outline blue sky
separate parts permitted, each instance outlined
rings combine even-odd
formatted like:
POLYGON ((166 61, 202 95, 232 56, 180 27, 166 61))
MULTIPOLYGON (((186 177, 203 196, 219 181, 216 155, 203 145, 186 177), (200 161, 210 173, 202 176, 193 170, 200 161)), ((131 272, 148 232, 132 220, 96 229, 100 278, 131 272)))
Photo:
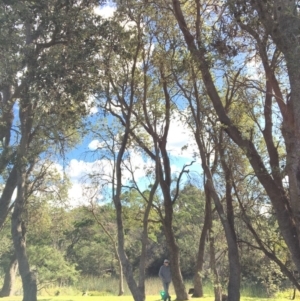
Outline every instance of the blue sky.
MULTIPOLYGON (((100 170, 108 175, 112 172, 109 163, 104 160, 98 160, 97 156, 93 155, 91 151, 96 149, 97 141, 93 139, 92 135, 88 135, 83 139, 82 143, 68 153, 66 157, 66 171, 72 182, 73 186, 70 192, 71 203, 84 203, 87 201, 83 189, 82 179, 89 173, 96 173, 100 170)), ((179 116, 174 116, 174 119, 172 120, 168 138, 167 148, 170 155, 172 173, 176 174, 180 172, 185 164, 190 164, 193 159, 195 151, 198 153, 193 139, 189 130, 183 123, 179 121, 179 116), (188 149, 182 150, 183 146, 188 146, 188 149)), ((135 170, 135 177, 140 180, 141 185, 148 185, 145 181, 145 170, 154 163, 149 159, 147 160, 138 153, 132 150, 132 163, 135 170)), ((95 13, 100 15, 105 18, 111 18, 115 10, 114 6, 111 2, 107 5, 95 8, 95 13)), ((202 171, 199 160, 188 169, 199 175, 202 171)), ((131 177, 129 173, 124 170, 124 182, 131 177)), ((96 116, 91 116, 92 121, 96 121, 96 116)))
MULTIPOLYGON (((70 190, 70 201, 74 204, 86 203, 88 201, 85 196, 84 187, 87 183, 83 184, 87 174, 101 173, 104 178, 109 177, 111 173, 110 161, 106 160, 98 160, 96 155, 91 152, 96 149, 98 141, 93 139, 93 138, 90 134, 83 139, 82 143, 72 150, 66 155, 65 170, 72 182, 73 186, 70 190)), ((181 123, 180 123, 174 119, 171 125, 168 140, 167 148, 170 154, 172 173, 176 174, 180 172, 185 164, 190 164, 193 159, 193 155, 196 150, 190 133, 188 129, 181 123), (190 146, 184 150, 181 148, 186 145, 190 146)), ((148 183, 145 179, 145 171, 153 166, 153 162, 149 159, 144 159, 146 158, 132 149, 132 159, 131 161, 135 170, 134 174, 140 185, 144 187, 148 185, 148 183)), ((187 168, 194 173, 193 176, 200 174, 202 170, 199 162, 201 161, 197 160, 191 167, 187 168)), ((125 170, 124 173, 124 182, 131 177, 129 172, 125 170)), ((102 197, 100 193, 99 198, 102 197)))

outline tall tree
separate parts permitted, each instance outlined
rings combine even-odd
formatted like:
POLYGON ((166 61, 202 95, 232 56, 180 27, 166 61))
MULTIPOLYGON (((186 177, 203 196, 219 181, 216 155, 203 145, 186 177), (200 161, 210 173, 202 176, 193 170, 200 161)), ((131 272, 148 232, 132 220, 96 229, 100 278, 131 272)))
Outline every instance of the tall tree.
MULTIPOLYGON (((179 250, 172 227, 173 211, 173 205, 178 195, 180 176, 177 185, 177 193, 172 197, 173 185, 169 156, 167 150, 167 140, 171 118, 172 104, 168 84, 166 80, 164 66, 160 57, 152 55, 153 35, 145 32, 144 23, 152 24, 142 7, 129 2, 127 6, 133 10, 121 6, 120 11, 125 19, 133 23, 133 34, 127 37, 126 46, 119 45, 109 46, 105 64, 107 67, 105 76, 107 83, 104 96, 103 108, 117 119, 123 127, 125 132, 120 136, 125 145, 120 144, 118 156, 116 160, 116 188, 116 197, 121 191, 121 182, 122 176, 121 163, 125 154, 126 147, 134 143, 155 162, 155 169, 164 200, 164 215, 162 219, 171 258, 171 265, 177 298, 183 300, 188 298, 180 270, 179 250), (117 65, 113 59, 117 55, 123 58, 117 65), (131 45, 131 51, 127 46, 131 45)), ((121 203, 118 199, 116 208, 121 220, 121 203)), ((119 249, 125 243, 119 241, 119 249)), ((120 220, 120 229, 123 227, 120 220)))
MULTIPOLYGON (((266 191, 275 210, 281 232, 290 251, 295 264, 300 272, 300 254, 298 192, 300 186, 297 177, 299 166, 299 113, 297 101, 299 92, 299 70, 298 66, 296 37, 298 32, 298 14, 297 1, 251 1, 241 1, 237 2, 227 1, 221 7, 217 1, 213 3, 203 3, 197 0, 193 5, 195 14, 191 13, 191 10, 186 10, 178 0, 173 0, 172 4, 174 16, 182 33, 185 43, 202 75, 202 79, 212 104, 220 121, 224 125, 224 129, 234 142, 244 151, 259 181, 266 191), (211 49, 204 36, 206 22, 204 18, 206 12, 210 13, 206 16, 215 15, 212 29, 216 30, 215 49, 219 54, 217 60, 225 62, 225 57, 229 58, 235 55, 237 50, 241 51, 243 46, 239 42, 238 29, 249 45, 253 40, 258 50, 259 59, 263 66, 263 79, 265 83, 263 90, 265 95, 263 117, 264 129, 258 125, 260 133, 259 137, 263 140, 266 146, 268 157, 267 163, 260 154, 253 135, 247 135, 242 128, 236 125, 232 117, 227 113, 222 100, 222 95, 218 88, 218 84, 213 77, 213 63, 208 54, 211 49), (276 143, 276 136, 273 126, 273 116, 275 109, 272 104, 273 97, 277 104, 282 122, 282 135, 284 139, 286 154, 286 169, 289 180, 289 193, 284 189, 281 162, 276 143), (285 102, 282 90, 286 83, 279 81, 278 70, 286 73, 288 95, 285 102), (279 61, 280 51, 286 64, 286 72, 280 68, 279 61), (214 14, 212 10, 208 11, 209 7, 219 9, 219 14, 214 14), (232 25, 227 27, 229 19, 232 25)), ((213 31, 209 34, 214 38, 213 31)), ((243 63, 247 63, 247 56, 243 63)))
POLYGON ((5 58, 2 62, 1 75, 3 84, 1 90, 3 130, 1 135, 3 149, 1 162, 10 169, 0 201, 0 226, 1 228, 7 215, 13 190, 17 187, 17 196, 12 217, 12 234, 24 290, 24 300, 36 300, 36 281, 33 274, 30 270, 26 251, 24 222, 22 217, 26 201, 26 179, 40 154, 47 150, 53 141, 58 144, 64 145, 71 130, 75 134, 74 127, 80 123, 80 115, 89 91, 83 81, 78 82, 77 72, 86 72, 90 66, 86 58, 92 58, 95 50, 90 44, 100 20, 92 14, 92 10, 97 1, 93 2, 78 1, 74 3, 56 1, 35 3, 25 1, 21 6, 17 3, 8 4, 2 1, 1 17, 5 26, 0 37, 7 40, 11 34, 14 38, 8 43, 1 44, 5 58), (18 127, 18 135, 13 134, 13 126, 18 127), (19 119, 13 113, 19 109, 19 119), (8 157, 7 153, 13 153, 8 157))

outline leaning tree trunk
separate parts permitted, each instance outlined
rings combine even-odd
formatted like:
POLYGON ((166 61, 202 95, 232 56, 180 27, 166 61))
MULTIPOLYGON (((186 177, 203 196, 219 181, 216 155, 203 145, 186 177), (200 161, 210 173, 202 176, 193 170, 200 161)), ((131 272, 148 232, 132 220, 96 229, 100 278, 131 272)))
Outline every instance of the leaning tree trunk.
POLYGON ((14 252, 12 256, 7 270, 5 274, 4 281, 0 294, 0 297, 8 297, 13 295, 14 289, 13 290, 17 271, 18 265, 18 263, 15 252, 14 252))
POLYGON ((140 291, 138 286, 134 278, 133 269, 132 271, 132 266, 126 254, 125 249, 125 243, 123 225, 122 212, 122 208, 120 198, 117 196, 115 196, 114 201, 116 209, 117 222, 118 230, 118 254, 119 254, 123 269, 126 280, 129 288, 132 294, 135 301, 144 301, 144 294, 140 291))
MULTIPOLYGON (((281 109, 283 118, 282 129, 282 133, 285 139, 286 145, 286 169, 289 180, 289 194, 294 220, 292 221, 296 226, 298 238, 293 240, 289 236, 287 240, 285 233, 282 230, 284 224, 279 220, 281 230, 286 241, 289 247, 299 273, 300 271, 300 258, 299 249, 290 246, 297 241, 300 245, 300 211, 299 206, 300 184, 300 106, 299 98, 300 92, 300 65, 299 40, 299 29, 300 25, 299 14, 299 6, 298 1, 274 0, 270 3, 274 7, 270 9, 269 3, 264 3, 252 1, 251 4, 258 14, 259 19, 272 38, 274 43, 282 53, 285 59, 287 70, 286 78, 288 79, 290 86, 290 91, 285 105, 282 98, 276 93, 276 100, 283 109, 281 109)), ((272 89, 276 92, 275 88, 272 89)))
POLYGON ((13 213, 12 218, 11 229, 16 256, 19 264, 19 271, 21 276, 23 288, 23 301, 37 301, 37 285, 36 276, 35 272, 30 270, 28 258, 26 252, 26 244, 25 235, 26 230, 25 225, 22 219, 22 214, 24 210, 25 201, 24 196, 25 174, 20 171, 18 173, 18 184, 17 186, 18 190, 13 213))
POLYGON ((0 232, 5 222, 7 216, 9 212, 12 196, 17 184, 16 182, 17 176, 17 170, 16 163, 10 172, 1 195, 0 202, 0 232))
POLYGON ((113 178, 113 187, 116 179, 116 187, 113 199, 116 211, 117 232, 118 248, 118 253, 126 279, 129 288, 132 294, 135 301, 144 301, 145 297, 144 293, 140 290, 135 279, 131 264, 127 256, 125 249, 125 242, 123 221, 122 204, 121 200, 122 184, 122 171, 121 164, 122 166, 123 157, 127 143, 129 135, 130 125, 130 114, 128 114, 126 122, 125 132, 122 139, 115 166, 115 173, 117 179, 113 178))

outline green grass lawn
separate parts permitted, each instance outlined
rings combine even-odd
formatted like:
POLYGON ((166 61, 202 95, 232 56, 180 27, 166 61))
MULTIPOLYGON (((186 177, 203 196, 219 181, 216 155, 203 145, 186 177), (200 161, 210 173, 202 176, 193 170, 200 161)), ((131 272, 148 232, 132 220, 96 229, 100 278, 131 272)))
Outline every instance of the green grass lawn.
MULTIPOLYGON (((125 282, 124 285, 124 295, 120 297, 118 296, 118 281, 113 278, 105 278, 87 277, 81 279, 76 285, 72 286, 57 287, 55 286, 42 289, 38 291, 38 301, 118 301, 134 301, 134 300, 125 282), (89 296, 82 296, 82 292, 87 292, 89 296)), ((285 291, 277 292, 275 297, 265 298, 266 294, 265 290, 256 286, 252 287, 246 286, 241 286, 241 301, 286 301, 290 300, 293 292, 292 288, 285 291)), ((162 289, 160 280, 157 278, 151 278, 146 280, 146 301, 161 301, 159 293, 162 289)), ((205 297, 201 298, 190 298, 191 301, 214 301, 213 292, 213 288, 209 283, 204 286, 205 297)), ((15 288, 16 296, 10 297, 0 298, 0 301, 22 301, 22 287, 20 278, 15 288)), ((172 283, 170 287, 170 292, 173 301, 175 300, 175 291, 172 283)), ((193 287, 192 281, 187 281, 185 284, 187 289, 193 287)), ((296 296, 295 300, 300 300, 300 293, 296 291, 296 296)))
MULTIPOLYGON (((82 301, 80 300, 87 301, 133 301, 133 300, 132 296, 124 296, 120 297, 116 296, 59 296, 53 297, 47 296, 49 297, 43 296, 45 297, 38 297, 38 301, 82 301)), ((272 300, 281 301, 285 301, 290 300, 290 297, 286 296, 287 297, 267 298, 259 298, 241 297, 241 301, 268 301, 272 300)), ((199 298, 191 298, 192 301, 213 301, 215 297, 209 296, 205 296, 207 297, 199 298)), ((19 296, 17 297, 11 297, 1 298, 1 300, 6 301, 21 301, 23 297, 19 296)), ((146 301, 160 301, 161 299, 157 296, 147 296, 146 301)), ((300 297, 296 296, 295 300, 300 300, 300 297)))

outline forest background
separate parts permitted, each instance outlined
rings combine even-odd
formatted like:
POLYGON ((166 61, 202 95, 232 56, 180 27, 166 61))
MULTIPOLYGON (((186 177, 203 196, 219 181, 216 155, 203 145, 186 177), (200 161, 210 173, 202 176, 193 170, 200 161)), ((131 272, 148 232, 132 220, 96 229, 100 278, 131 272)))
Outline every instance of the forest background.
POLYGON ((0 64, 0 151, 1 194, 0 201, 0 271, 2 282, 1 296, 13 295, 15 278, 19 274, 22 284, 23 301, 35 301, 39 291, 55 286, 80 285, 85 277, 118 279, 118 295, 124 294, 124 280, 135 301, 145 301, 147 279, 155 277, 164 258, 170 258, 176 300, 189 300, 187 281, 194 287, 193 297, 203 297, 207 282, 213 287, 215 300, 239 301, 241 289, 245 285, 262 290, 267 297, 292 286, 299 290, 300 252, 300 103, 299 44, 300 26, 298 1, 269 0, 145 1, 128 1, 101 2, 90 0, 2 1, 0 15, 0 46, 2 58, 0 64))

